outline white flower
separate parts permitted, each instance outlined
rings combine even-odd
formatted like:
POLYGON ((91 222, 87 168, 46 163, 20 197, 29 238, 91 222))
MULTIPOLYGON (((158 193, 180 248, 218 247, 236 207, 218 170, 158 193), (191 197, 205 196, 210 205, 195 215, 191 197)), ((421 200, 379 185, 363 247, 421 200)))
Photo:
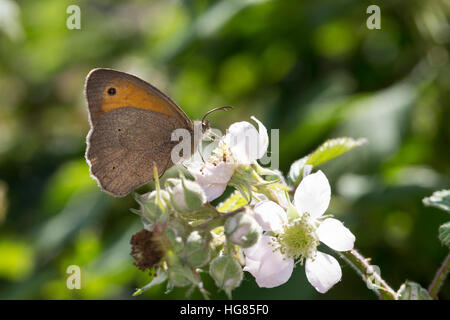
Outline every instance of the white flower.
POLYGON ((320 241, 336 251, 347 251, 353 248, 355 239, 354 235, 339 221, 335 219, 322 217, 329 205, 331 194, 330 184, 322 171, 305 176, 294 194, 294 205, 287 212, 274 202, 264 201, 257 204, 254 208, 254 214, 257 221, 265 231, 273 236, 263 236, 255 246, 244 250, 246 257, 246 265, 244 270, 250 272, 255 278, 260 287, 274 287, 285 283, 289 278, 292 272, 295 260, 301 263, 305 262, 305 270, 308 281, 321 293, 325 293, 335 284, 340 281, 342 274, 340 266, 335 258, 327 254, 318 251, 317 247, 320 241))
POLYGON ((237 122, 233 124, 228 128, 226 136, 224 138, 225 143, 229 146, 236 162, 242 164, 250 164, 254 161, 263 157, 267 150, 268 144, 269 143, 267 130, 263 124, 252 115, 251 119, 258 123, 258 130, 251 124, 245 121, 241 122, 237 122))
POLYGON ((236 168, 242 165, 247 165, 261 158, 267 150, 268 144, 268 137, 267 130, 261 122, 252 116, 251 119, 258 123, 259 132, 251 123, 245 121, 233 123, 228 129, 226 135, 222 138, 210 159, 206 163, 200 162, 195 162, 189 165, 188 170, 194 177, 196 181, 203 189, 209 202, 219 197, 224 191, 236 168))
POLYGON ((224 191, 226 187, 228 182, 232 176, 234 172, 234 167, 232 164, 221 162, 217 164, 207 162, 205 163, 196 163, 188 167, 189 171, 195 179, 197 183, 201 186, 205 193, 207 200, 211 201, 219 197, 224 191))
POLYGON ((255 278, 258 286, 270 288, 278 286, 281 284, 287 282, 291 275, 294 267, 294 259, 286 259, 280 251, 274 251, 271 245, 271 237, 267 236, 261 236, 258 242, 252 247, 245 249, 245 255, 246 255, 244 271, 250 272, 255 278))

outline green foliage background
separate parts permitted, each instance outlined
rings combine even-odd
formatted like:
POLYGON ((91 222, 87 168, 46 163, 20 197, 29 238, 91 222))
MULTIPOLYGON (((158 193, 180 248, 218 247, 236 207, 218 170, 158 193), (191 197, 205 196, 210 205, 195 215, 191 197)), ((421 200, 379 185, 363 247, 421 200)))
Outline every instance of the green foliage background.
MULTIPOLYGON (((369 143, 322 167, 332 184, 333 198, 329 211, 344 221, 357 237, 356 247, 381 268, 382 276, 396 289, 407 279, 418 282, 427 287, 448 250, 437 240, 438 228, 447 218, 438 209, 422 206, 421 198, 450 185, 450 66, 448 57, 450 2, 434 0, 384 1, 338 0, 296 1, 292 0, 266 1, 251 0, 107 1, 43 0, 23 1, 0 0, 0 299, 130 299, 133 291, 149 282, 149 276, 133 267, 129 242, 131 235, 141 228, 139 219, 128 210, 137 206, 131 196, 115 199, 99 191, 84 159, 85 137, 89 129, 83 91, 84 78, 93 67, 109 67, 138 75, 170 95, 192 119, 198 119, 213 106, 234 105, 234 111, 211 115, 212 126, 225 130, 234 121, 248 120, 253 114, 269 128, 280 128, 280 168, 285 174, 293 161, 307 154, 327 138, 342 136, 367 137, 369 143), (82 290, 66 289, 66 268, 73 264, 81 266, 83 274, 82 290), (366 9, 371 3, 381 6, 381 30, 368 30, 366 9), (66 28, 67 8, 71 3, 81 7, 81 31, 66 28)), ((272 289, 259 289, 249 274, 233 297, 240 299, 371 299, 376 298, 352 270, 342 262, 343 280, 325 295, 318 294, 306 281, 303 267, 298 266, 288 284, 272 289)), ((178 289, 165 296, 163 286, 157 286, 136 299, 165 299, 184 298, 185 289, 178 289)), ((205 274, 205 284, 215 298, 225 298, 205 274)), ((449 283, 442 288, 441 299, 450 299, 449 283)), ((201 298, 197 291, 190 297, 201 298)))

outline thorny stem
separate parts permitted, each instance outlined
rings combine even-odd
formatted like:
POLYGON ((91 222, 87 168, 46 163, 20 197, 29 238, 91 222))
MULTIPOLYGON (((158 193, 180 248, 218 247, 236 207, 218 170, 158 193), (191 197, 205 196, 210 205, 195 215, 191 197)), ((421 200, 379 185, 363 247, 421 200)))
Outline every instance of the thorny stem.
POLYGON ((210 202, 206 202, 205 205, 205 207, 209 208, 216 216, 217 217, 221 216, 220 215, 220 213, 215 206, 213 206, 210 202))
MULTIPOLYGON (((194 289, 197 287, 205 300, 210 300, 210 296, 209 298, 210 293, 205 289, 204 290, 202 280, 201 278, 197 271, 193 269, 192 271, 194 276, 198 279, 199 283, 198 285, 193 285, 192 289, 194 289)), ((191 295, 189 294, 185 295, 187 296, 191 295)))
POLYGON ((372 265, 368 262, 369 260, 365 258, 361 255, 354 249, 344 252, 339 252, 340 256, 345 261, 358 273, 365 282, 369 284, 368 287, 376 293, 380 299, 385 300, 396 300, 397 296, 396 292, 381 278, 380 274, 375 271, 372 265))
POLYGON ((437 271, 433 280, 428 289, 429 294, 435 299, 438 299, 437 295, 449 272, 450 268, 450 254, 449 254, 444 261, 441 266, 437 271))

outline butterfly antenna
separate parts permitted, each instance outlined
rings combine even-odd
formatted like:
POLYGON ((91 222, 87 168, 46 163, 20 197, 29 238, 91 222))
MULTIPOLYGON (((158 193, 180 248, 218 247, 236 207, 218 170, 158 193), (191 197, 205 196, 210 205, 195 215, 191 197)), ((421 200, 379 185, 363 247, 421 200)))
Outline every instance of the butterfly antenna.
MULTIPOLYGON (((223 107, 218 107, 208 111, 209 112, 206 112, 201 120, 203 132, 205 132, 205 130, 209 129, 209 124, 207 121, 205 122, 206 117, 213 112, 221 110, 226 111, 233 108, 232 106, 221 106, 223 107)), ((198 148, 197 150, 204 164, 205 163, 206 163, 202 154, 198 148)), ((214 137, 210 137, 210 140, 213 141, 216 139, 214 137)))
POLYGON ((209 112, 206 112, 201 121, 203 124, 205 119, 209 114, 210 114, 216 111, 222 110, 224 111, 228 111, 226 110, 231 109, 234 107, 230 106, 225 106, 221 107, 218 107, 208 111, 209 112))

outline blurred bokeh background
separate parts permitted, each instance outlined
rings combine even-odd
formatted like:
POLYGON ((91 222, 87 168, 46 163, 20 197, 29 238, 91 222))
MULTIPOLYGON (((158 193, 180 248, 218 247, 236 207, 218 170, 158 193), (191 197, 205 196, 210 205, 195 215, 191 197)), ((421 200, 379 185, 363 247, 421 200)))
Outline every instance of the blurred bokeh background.
MULTIPOLYGON (((234 105, 234 111, 211 115, 212 126, 225 130, 234 121, 248 120, 253 114, 269 128, 280 128, 280 169, 286 174, 292 162, 310 152, 327 138, 343 136, 366 137, 369 143, 322 167, 332 184, 333 196, 330 211, 344 221, 357 237, 356 247, 380 267, 382 276, 396 289, 408 278, 427 287, 448 251, 437 240, 437 227, 449 218, 436 209, 424 207, 420 199, 450 185, 450 68, 448 51, 450 38, 450 1, 430 0, 386 1, 336 0, 277 0, 268 1, 248 0, 72 1, 60 0, 22 1, 0 0, 0 299, 130 299, 135 288, 145 285, 150 278, 132 265, 129 241, 132 234, 141 229, 140 220, 128 210, 137 206, 132 197, 117 199, 102 193, 90 177, 84 157, 86 135, 89 127, 83 90, 85 76, 94 67, 108 67, 135 74, 161 89, 176 101, 192 119, 198 119, 213 106, 234 105), (66 267, 79 264, 83 274, 82 290, 66 289, 66 267), (381 31, 366 28, 367 6, 377 3, 381 9, 381 31), (66 27, 67 7, 74 4, 81 8, 81 30, 70 30, 66 27)), ((324 296, 316 293, 306 280, 303 267, 298 266, 288 284, 272 289, 259 289, 249 273, 233 297, 239 299, 376 299, 350 268, 342 260, 343 280, 324 296)), ((179 288, 166 296, 164 286, 157 286, 136 299, 184 299, 186 290, 179 288)), ((225 298, 205 275, 206 288, 213 293, 213 298, 225 298)), ((442 290, 441 299, 450 299, 450 286, 448 282, 442 290)), ((201 298, 197 291, 190 298, 201 298)), ((150 188, 144 185, 141 194, 150 188)))

